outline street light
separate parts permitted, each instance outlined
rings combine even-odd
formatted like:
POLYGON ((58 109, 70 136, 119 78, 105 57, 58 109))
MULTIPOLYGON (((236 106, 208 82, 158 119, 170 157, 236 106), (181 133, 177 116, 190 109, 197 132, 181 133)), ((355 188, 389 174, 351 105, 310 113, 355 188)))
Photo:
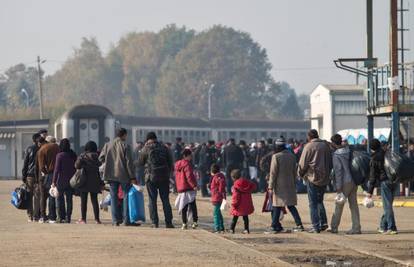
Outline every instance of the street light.
POLYGON ((24 88, 21 89, 21 94, 23 94, 26 98, 26 108, 30 107, 29 106, 29 95, 26 89, 24 88))
MULTIPOLYGON (((212 102, 212 99, 213 91, 215 84, 213 84, 215 83, 211 84, 208 90, 208 120, 211 120, 212 118, 212 108, 211 110, 212 104, 211 106, 212 102)), ((205 81, 205 85, 208 85, 207 81, 206 83, 205 81)))

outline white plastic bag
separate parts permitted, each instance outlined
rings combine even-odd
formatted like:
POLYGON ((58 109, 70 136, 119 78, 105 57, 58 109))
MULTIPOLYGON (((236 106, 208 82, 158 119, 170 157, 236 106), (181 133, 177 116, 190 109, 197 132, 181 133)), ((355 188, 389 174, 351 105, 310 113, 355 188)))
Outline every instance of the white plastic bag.
POLYGON ((52 186, 49 191, 50 196, 54 198, 56 198, 60 195, 59 194, 57 187, 53 186, 52 186))
POLYGON ((346 200, 346 199, 345 195, 341 192, 342 193, 338 193, 335 198, 335 202, 338 204, 344 204, 346 200))
POLYGON ((375 204, 372 198, 368 197, 365 197, 363 200, 363 206, 365 206, 367 208, 372 208, 376 205, 375 204))
POLYGON ((228 207, 226 199, 223 199, 222 204, 221 202, 220 210, 225 211, 223 210, 227 210, 228 207))
POLYGON ((142 186, 133 184, 133 187, 139 192, 143 192, 144 191, 144 187, 142 186))
POLYGON ((111 202, 111 196, 112 195, 108 194, 102 198, 99 204, 101 209, 105 211, 108 211, 108 207, 110 206, 111 202))

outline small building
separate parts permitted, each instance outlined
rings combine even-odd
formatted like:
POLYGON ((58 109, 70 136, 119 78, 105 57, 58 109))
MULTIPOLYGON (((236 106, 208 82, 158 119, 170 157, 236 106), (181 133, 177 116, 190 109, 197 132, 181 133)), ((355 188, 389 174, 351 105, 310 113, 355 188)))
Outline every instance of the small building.
POLYGON ((14 177, 16 178, 21 177, 21 170, 22 170, 25 153, 26 148, 32 144, 32 135, 36 133, 43 128, 48 129, 49 125, 49 119, 44 120, 26 120, 4 121, 0 121, 0 177, 7 178, 14 177))
MULTIPOLYGON (((313 91, 310 96, 311 112, 310 116, 312 129, 317 129, 322 139, 329 139, 334 134, 342 130, 365 128, 367 127, 367 103, 364 93, 366 89, 365 86, 359 85, 329 85, 319 84, 313 91)), ((390 123, 383 117, 376 117, 374 124, 376 128, 386 128, 390 126, 390 123)))

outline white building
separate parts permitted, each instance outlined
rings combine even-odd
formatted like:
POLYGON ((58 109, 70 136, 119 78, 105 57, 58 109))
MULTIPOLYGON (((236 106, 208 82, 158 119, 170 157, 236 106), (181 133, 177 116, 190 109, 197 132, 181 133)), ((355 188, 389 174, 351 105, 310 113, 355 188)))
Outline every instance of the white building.
MULTIPOLYGON (((360 85, 325 85, 321 84, 316 87, 310 95, 311 113, 311 127, 318 130, 321 138, 329 140, 332 135, 346 129, 352 129, 367 128, 366 107, 366 98, 364 94, 365 87, 360 85)), ((387 128, 391 124, 383 117, 376 117, 374 120, 374 128, 387 128)))

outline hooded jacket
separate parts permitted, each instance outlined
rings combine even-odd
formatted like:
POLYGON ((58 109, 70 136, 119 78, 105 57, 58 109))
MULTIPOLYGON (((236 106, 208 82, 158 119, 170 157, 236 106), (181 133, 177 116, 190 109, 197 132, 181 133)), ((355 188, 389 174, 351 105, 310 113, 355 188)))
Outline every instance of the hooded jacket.
POLYGON ((379 149, 371 154, 370 166, 370 170, 368 186, 368 191, 371 195, 372 194, 375 187, 377 185, 381 182, 388 179, 384 168, 384 164, 385 152, 383 149, 379 149))
POLYGON ((215 205, 221 203, 226 197, 226 189, 225 176, 221 173, 219 172, 214 175, 211 180, 210 184, 211 198, 211 202, 215 205))
POLYGON ((350 150, 348 146, 344 147, 336 150, 333 154, 333 171, 334 169, 336 188, 338 189, 342 189, 344 184, 352 182, 352 176, 350 168, 350 150))
POLYGON ((234 216, 246 216, 251 214, 254 212, 254 208, 252 198, 252 192, 256 190, 256 184, 244 178, 238 178, 234 183, 232 193, 232 201, 230 213, 234 216))
POLYGON ((38 146, 37 144, 33 144, 26 149, 25 154, 24 162, 22 171, 22 175, 23 179, 26 179, 28 177, 35 177, 36 167, 36 154, 38 150, 38 146))
POLYGON ((79 188, 79 192, 85 192, 100 193, 104 183, 101 179, 99 171, 99 167, 101 164, 98 158, 98 154, 93 152, 85 152, 80 155, 77 159, 75 163, 75 169, 81 169, 85 172, 86 178, 86 183, 79 188))
POLYGON ((318 138, 312 140, 306 144, 302 153, 301 157, 299 161, 298 171, 298 175, 305 180, 310 182, 315 185, 320 187, 325 186, 329 184, 330 175, 332 167, 332 157, 330 148, 328 144, 324 141, 318 138))
POLYGON ((182 193, 187 191, 191 191, 195 188, 197 187, 197 183, 192 164, 190 161, 183 159, 178 161, 177 161, 175 165, 175 175, 177 191, 178 193, 182 193))
POLYGON ((155 181, 163 183, 169 183, 169 178, 174 166, 173 164, 173 160, 171 151, 163 144, 157 141, 152 142, 147 142, 141 152, 138 159, 138 167, 145 167, 145 181, 155 181), (157 171, 157 173, 153 170, 153 166, 151 166, 149 157, 151 152, 155 152, 163 154, 158 156, 163 159, 164 163, 163 162, 164 168, 157 171))

